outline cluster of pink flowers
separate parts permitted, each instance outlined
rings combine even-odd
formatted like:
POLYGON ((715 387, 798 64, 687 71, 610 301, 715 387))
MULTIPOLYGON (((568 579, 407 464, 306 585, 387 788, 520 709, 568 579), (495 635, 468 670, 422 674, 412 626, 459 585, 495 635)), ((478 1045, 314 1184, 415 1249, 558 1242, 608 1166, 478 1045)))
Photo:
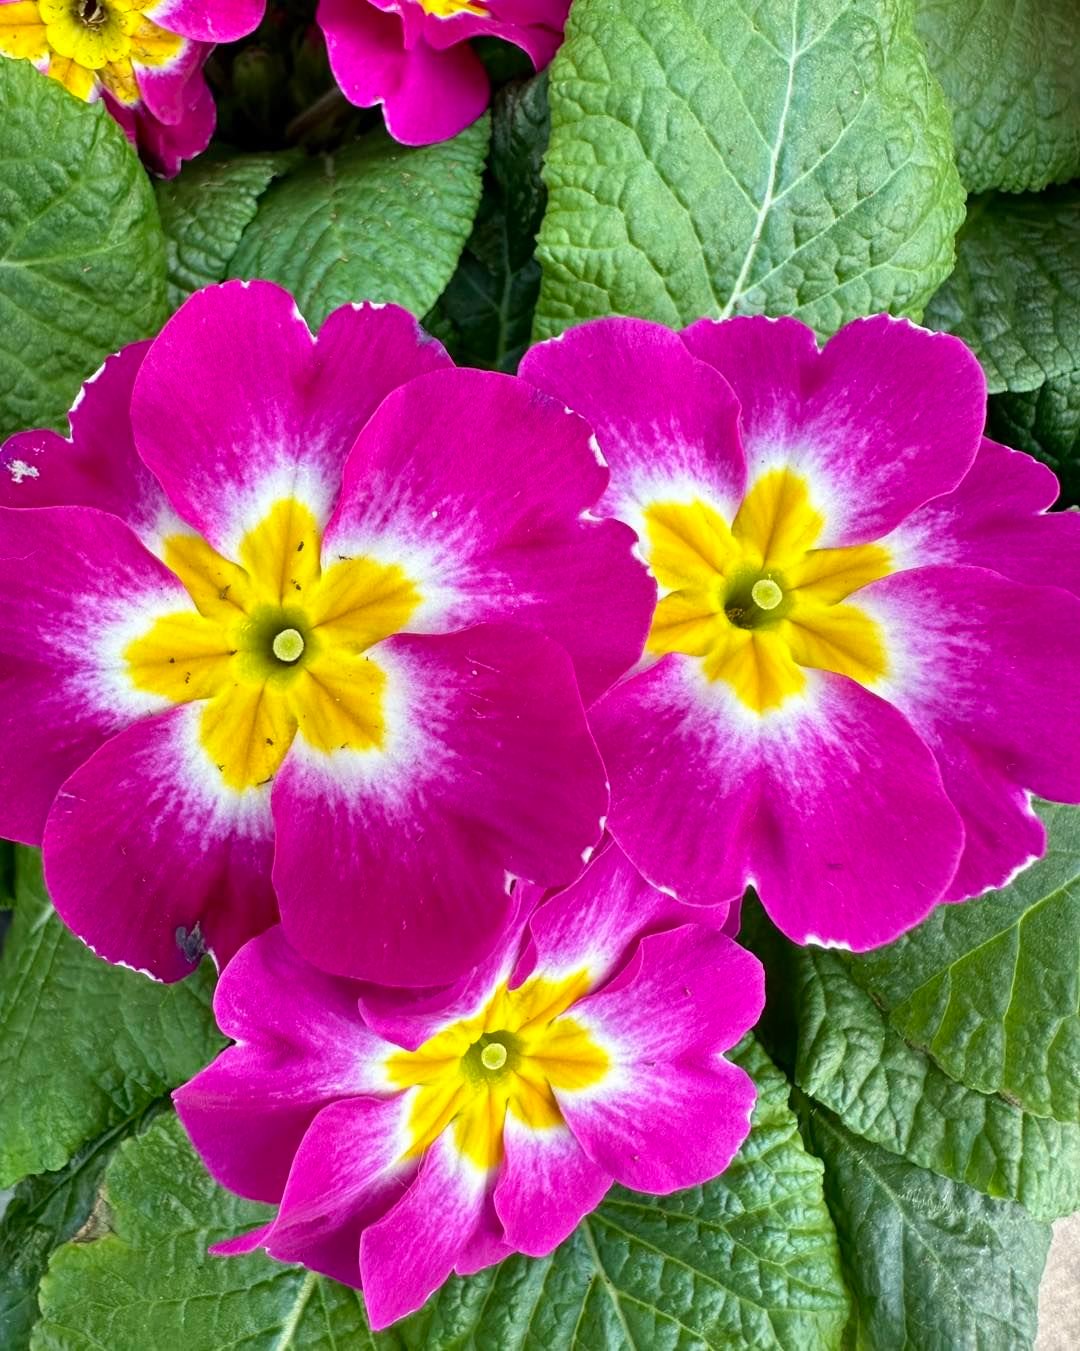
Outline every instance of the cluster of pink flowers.
POLYGON ((46 880, 60 915, 98 954, 173 981, 210 952, 223 969, 214 1009, 233 1046, 177 1095, 178 1110, 211 1172, 228 1188, 279 1207, 272 1223, 223 1245, 225 1253, 260 1247, 363 1289, 375 1328, 416 1309, 449 1274, 553 1249, 616 1182, 661 1194, 722 1172, 748 1131, 754 1087, 724 1056, 761 1013, 762 969, 734 940, 747 885, 791 939, 865 949, 894 939, 938 905, 999 885, 1046 846, 1029 794, 1080 801, 1080 752, 1056 734, 1080 712, 1072 659, 1080 644, 1080 515, 1048 513, 1057 483, 1044 466, 982 437, 987 391, 975 357, 958 341, 882 315, 850 324, 823 347, 795 320, 702 321, 681 334, 634 319, 599 320, 531 350, 518 377, 458 368, 411 316, 393 307, 344 306, 313 337, 287 293, 262 282, 212 287, 190 298, 154 341, 126 348, 89 381, 71 413, 71 437, 25 431, 0 449, 0 835, 43 847, 46 880))

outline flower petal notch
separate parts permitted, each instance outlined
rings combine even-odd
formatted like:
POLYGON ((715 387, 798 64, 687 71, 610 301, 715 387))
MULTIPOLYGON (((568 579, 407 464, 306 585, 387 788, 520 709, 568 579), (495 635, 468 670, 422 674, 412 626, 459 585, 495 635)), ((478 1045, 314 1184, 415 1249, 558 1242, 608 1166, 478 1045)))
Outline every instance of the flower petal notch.
POLYGON ((468 43, 473 37, 490 36, 512 43, 528 54, 538 72, 550 62, 561 41, 570 0, 320 0, 317 19, 324 33, 332 71, 347 99, 360 106, 382 105, 389 134, 403 144, 422 145, 452 138, 480 117, 488 106, 491 91, 484 65, 468 43))
POLYGON ((750 1077, 723 1056, 758 1019, 764 998, 763 971, 755 958, 718 930, 726 910, 704 908, 687 924, 687 909, 647 885, 615 846, 608 846, 573 886, 535 904, 535 892, 481 973, 408 1012, 409 1035, 396 1042, 366 1009, 363 985, 317 972, 294 953, 277 926, 247 944, 222 975, 214 1004, 219 1023, 236 1044, 174 1095, 180 1116, 213 1176, 233 1191, 279 1205, 270 1225, 219 1246, 218 1253, 241 1252, 256 1246, 363 1290, 372 1328, 382 1328, 415 1310, 454 1271, 465 1275, 515 1252, 546 1256, 600 1202, 613 1181, 657 1194, 703 1183, 722 1173, 748 1132, 755 1091, 750 1077))
POLYGON ((181 162, 205 150, 213 132, 216 111, 201 69, 213 43, 243 37, 258 25, 265 7, 264 0, 227 0, 213 5, 201 0, 10 0, 0 7, 0 56, 28 60, 81 100, 92 102, 101 98, 152 169, 168 177, 177 173, 181 162))
POLYGON ((287 293, 267 283, 232 283, 194 295, 154 340, 110 359, 76 404, 69 441, 49 432, 20 433, 0 451, 0 686, 2 721, 0 834, 43 846, 49 890, 62 917, 97 953, 169 980, 184 977, 205 950, 221 963, 279 915, 296 949, 329 971, 397 986, 443 986, 482 959, 513 919, 510 878, 554 888, 573 880, 600 839, 609 795, 578 687, 594 698, 641 656, 656 593, 626 525, 591 514, 608 481, 585 423, 554 401, 512 378, 458 369, 409 314, 393 307, 344 306, 313 337, 287 293))
POLYGON ((1045 847, 1028 794, 1080 801, 1080 752, 1058 734, 1080 711, 1072 666, 1080 646, 1080 519, 1046 512, 1057 494, 1053 474, 1027 457, 983 439, 986 386, 975 357, 959 341, 883 315, 849 324, 820 350, 811 331, 792 319, 704 320, 679 335, 637 320, 610 319, 584 325, 528 353, 521 374, 590 419, 612 472, 602 507, 634 526, 661 592, 643 664, 594 705, 590 720, 612 781, 611 833, 647 878, 693 904, 735 899, 752 883, 776 924, 793 940, 867 949, 897 938, 943 900, 956 901, 1000 885, 1045 847))

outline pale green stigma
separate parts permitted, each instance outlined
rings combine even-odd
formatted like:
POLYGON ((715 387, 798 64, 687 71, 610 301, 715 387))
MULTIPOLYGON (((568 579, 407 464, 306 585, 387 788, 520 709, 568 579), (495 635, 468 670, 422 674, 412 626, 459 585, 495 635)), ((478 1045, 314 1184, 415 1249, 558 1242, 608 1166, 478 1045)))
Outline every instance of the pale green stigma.
POLYGON ((781 602, 783 598, 783 593, 779 585, 773 580, 766 578, 762 578, 754 584, 751 590, 751 597, 753 601, 761 610, 770 611, 776 608, 781 602))
POLYGON ((277 634, 272 643, 272 650, 275 657, 279 660, 286 663, 295 663, 302 655, 305 649, 305 642, 301 633, 297 629, 290 628, 284 630, 277 634))
POLYGON ((480 1057, 482 1065, 488 1070, 495 1071, 503 1068, 507 1060, 507 1048, 499 1042, 491 1042, 482 1049, 480 1057))

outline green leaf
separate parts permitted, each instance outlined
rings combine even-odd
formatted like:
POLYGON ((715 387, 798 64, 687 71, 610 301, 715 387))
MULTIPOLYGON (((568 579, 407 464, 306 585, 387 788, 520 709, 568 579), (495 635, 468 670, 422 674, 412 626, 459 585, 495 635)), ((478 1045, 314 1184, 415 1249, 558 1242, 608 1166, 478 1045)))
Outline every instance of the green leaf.
POLYGON ((916 27, 926 46, 931 69, 940 80, 952 109, 958 166, 966 187, 973 193, 995 188, 1011 191, 1038 190, 1051 183, 1066 181, 1080 172, 1080 66, 1076 52, 1078 14, 1075 0, 916 0, 916 27))
POLYGON ((1048 1221, 1080 1210, 1080 1124, 1067 1124, 1025 1113, 996 1094, 979 1093, 955 1082, 921 1051, 908 1045, 887 1021, 870 996, 852 981, 847 960, 836 954, 811 948, 800 951, 799 994, 799 1049, 795 1080, 801 1089, 836 1114, 848 1130, 920 1166, 994 1196, 1020 1201, 1035 1216, 1048 1221))
POLYGON ((525 83, 505 86, 496 97, 493 107, 492 147, 485 193, 470 239, 451 282, 425 323, 447 346, 458 363, 514 372, 528 345, 540 282, 540 268, 533 254, 547 196, 539 171, 550 132, 546 72, 525 83))
POLYGON ((0 341, 0 437, 36 424, 66 429, 66 414, 80 386, 109 353, 156 330, 166 315, 164 242, 149 180, 123 134, 102 104, 85 105, 24 61, 0 60, 0 341))
POLYGON ((921 1351, 950 1351, 960 1347, 980 1351, 1007 1351, 1032 1345, 1036 1333, 1038 1288, 1050 1240, 1050 1227, 1033 1219, 1015 1202, 996 1200, 922 1169, 851 1134, 826 1110, 807 1108, 804 1127, 815 1150, 825 1162, 825 1193, 835 1221, 856 1306, 856 1345, 870 1350, 916 1347, 921 1351))
POLYGON ((267 189, 228 268, 230 277, 272 279, 291 290, 310 323, 317 327, 339 305, 364 299, 399 304, 421 316, 429 310, 450 279, 470 231, 481 195, 482 173, 489 137, 489 120, 482 119, 453 140, 415 149, 403 148, 378 131, 336 153, 310 161, 267 189))
POLYGON ((0 1062, 4 1067, 0 1109, 0 1188, 29 1175, 61 1169, 78 1149, 115 1127, 137 1117, 155 1100, 197 1072, 223 1044, 209 1009, 213 978, 209 962, 183 983, 164 987, 137 973, 102 962, 65 928, 46 898, 37 851, 18 848, 14 921, 0 957, 0 1062))
POLYGON ((64 1169, 24 1180, 15 1190, 7 1207, 0 1215, 0 1346, 6 1351, 24 1351, 29 1346, 31 1330, 38 1317, 37 1290, 49 1258, 57 1246, 77 1235, 83 1240, 96 1230, 100 1209, 98 1205, 100 1184, 106 1167, 122 1139, 161 1109, 156 1103, 135 1123, 122 1123, 83 1149, 64 1169))
POLYGON ((1038 808, 1049 832, 1048 854, 1003 890, 962 904, 940 906, 922 925, 891 946, 850 959, 852 972, 886 1012, 890 1023, 910 1044, 923 1048, 952 1079, 985 1093, 998 1093, 1029 1112, 1069 1123, 1080 1123, 1080 808, 1043 804, 1038 808))
POLYGON ((1070 373, 1048 381, 1033 392, 1001 393, 991 398, 989 412, 989 434, 995 438, 1035 456, 1049 465, 1059 477, 1062 486, 1061 501, 1063 505, 1080 505, 1080 360, 1070 373))
POLYGON ((175 310, 194 290, 224 280, 245 228, 255 215, 261 197, 273 179, 287 171, 292 155, 264 153, 217 158, 206 154, 185 167, 178 177, 156 183, 157 201, 166 241, 169 307, 175 310))
POLYGON ((971 202, 966 223, 957 240, 957 267, 926 309, 927 325, 959 336, 974 349, 983 365, 991 392, 1035 390, 1048 380, 1071 375, 1080 367, 1080 186, 1040 194, 1015 196, 988 194, 971 202))
MULTIPOLYGON (((751 1136, 726 1175, 711 1185, 665 1197, 638 1196, 618 1188, 555 1254, 538 1262, 520 1256, 470 1279, 453 1279, 416 1315, 373 1339, 379 1347, 439 1351, 461 1346, 636 1347, 745 1346, 798 1350, 839 1347, 850 1304, 841 1279, 837 1241, 823 1198, 820 1163, 805 1151, 787 1101, 788 1083, 749 1040, 739 1054, 761 1089, 751 1136)), ((186 1351, 215 1351, 233 1343, 255 1348, 370 1345, 358 1295, 257 1254, 221 1262, 205 1257, 205 1245, 264 1221, 268 1210, 216 1189, 170 1116, 121 1148, 106 1178, 113 1234, 58 1250, 41 1288, 42 1321, 34 1334, 33 1351, 78 1351, 91 1347, 125 1351, 182 1343, 186 1351)))
POLYGON ((953 160, 948 110, 913 29, 911 0, 759 0, 754 5, 718 4, 713 0, 576 0, 551 77, 552 140, 544 171, 551 199, 538 244, 544 275, 537 320, 539 336, 549 336, 584 318, 613 313, 635 315, 677 326, 700 317, 742 313, 795 314, 824 334, 854 317, 881 310, 916 317, 953 265, 953 236, 963 217, 963 194, 953 160))

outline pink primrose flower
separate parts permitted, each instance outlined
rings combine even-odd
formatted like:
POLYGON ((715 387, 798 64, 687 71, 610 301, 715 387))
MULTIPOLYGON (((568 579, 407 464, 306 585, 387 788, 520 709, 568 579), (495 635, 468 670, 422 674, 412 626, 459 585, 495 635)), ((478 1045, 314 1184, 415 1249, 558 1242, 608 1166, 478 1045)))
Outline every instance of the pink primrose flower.
POLYGON ((521 374, 590 419, 612 473, 600 510, 634 525, 662 593, 643 665, 599 701, 590 719, 612 782, 611 833, 647 878, 691 903, 737 896, 752 882, 775 923, 792 939, 865 949, 896 939, 942 900, 956 901, 1004 883, 1046 847, 1029 795, 1080 801, 1080 749, 1074 735, 1080 704, 1075 662, 1080 646, 1080 515, 1045 513, 1058 494, 1054 474, 1033 459, 985 439, 986 386, 977 360, 961 342, 882 315, 849 323, 819 351, 812 332, 794 319, 701 320, 680 336, 654 324, 622 318, 589 323, 528 353, 521 374))
POLYGON ((325 34, 332 71, 347 99, 360 106, 382 104, 388 131, 403 144, 421 145, 453 137, 477 119, 489 105, 490 89, 484 66, 467 41, 487 34, 517 45, 529 55, 538 71, 549 63, 560 43, 571 0, 319 0, 318 21, 325 34))
POLYGON ((318 972, 295 955, 277 927, 246 944, 224 973, 214 998, 218 1023, 237 1043, 174 1095, 181 1118, 213 1176, 232 1191, 279 1206, 271 1223, 214 1249, 227 1255, 259 1248, 363 1289, 371 1324, 378 1329, 415 1310, 454 1271, 466 1275, 517 1251, 540 1257, 552 1251, 602 1199, 614 1180, 638 1191, 665 1193, 703 1183, 722 1172, 747 1134, 755 1093, 750 1077, 722 1057, 758 1019, 765 994, 758 961, 717 929, 728 907, 691 911, 648 886, 615 847, 607 847, 573 886, 536 906, 536 888, 519 897, 521 917, 484 965, 454 989, 422 999, 400 998, 318 972))
POLYGON ((17 434, 0 450, 0 836, 43 845, 46 879, 60 915, 98 954, 171 980, 184 976, 205 947, 222 963, 279 915, 294 947, 327 970, 396 985, 446 984, 491 950, 511 920, 510 877, 556 887, 573 879, 600 838, 608 800, 604 773, 581 706, 640 656, 656 595, 627 526, 590 515, 608 480, 587 424, 560 404, 512 377, 454 367, 442 347, 397 307, 343 306, 313 337, 286 291, 260 281, 212 287, 192 297, 153 340, 109 359, 75 404, 70 442, 47 430, 17 434))
POLYGON ((176 174, 181 161, 200 153, 209 142, 215 123, 215 108, 201 70, 214 43, 241 38, 259 25, 266 0, 0 0, 0 56, 28 60, 79 98, 91 102, 101 98, 150 166, 165 176, 176 174))

